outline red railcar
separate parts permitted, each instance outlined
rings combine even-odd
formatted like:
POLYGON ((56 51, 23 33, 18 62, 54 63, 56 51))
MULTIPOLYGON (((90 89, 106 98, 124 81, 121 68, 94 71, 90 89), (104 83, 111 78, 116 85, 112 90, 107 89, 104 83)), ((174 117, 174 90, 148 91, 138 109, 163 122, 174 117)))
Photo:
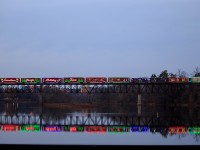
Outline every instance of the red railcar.
POLYGON ((107 131, 107 127, 103 126, 85 126, 84 130, 85 132, 96 133, 106 133, 107 131))
POLYGON ((107 82, 107 78, 105 77, 86 77, 86 83, 106 83, 107 82))
POLYGON ((181 83, 188 82, 188 78, 184 77, 183 78, 181 77, 169 77, 169 80, 167 80, 171 83, 181 83))
POLYGON ((13 84, 20 83, 20 78, 0 78, 0 84, 13 84))
POLYGON ((179 84, 180 83, 188 82, 188 78, 183 77, 180 77, 176 78, 176 80, 179 84))
POLYGON ((15 125, 9 124, 7 125, 3 125, 3 126, 2 130, 5 131, 19 131, 20 129, 20 125, 15 125))
POLYGON ((130 82, 130 78, 124 77, 109 77, 108 80, 109 83, 129 83, 130 82))
POLYGON ((176 83, 177 81, 176 77, 169 77, 168 80, 168 82, 172 83, 176 83))
POLYGON ((186 134, 187 132, 187 127, 183 126, 177 126, 171 127, 171 125, 168 129, 169 133, 172 134, 186 134))

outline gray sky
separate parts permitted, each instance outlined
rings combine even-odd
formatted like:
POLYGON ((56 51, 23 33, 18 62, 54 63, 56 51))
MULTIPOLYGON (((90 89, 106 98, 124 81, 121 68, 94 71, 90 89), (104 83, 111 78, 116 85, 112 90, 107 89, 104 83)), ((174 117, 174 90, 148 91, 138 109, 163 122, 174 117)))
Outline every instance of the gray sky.
POLYGON ((90 76, 125 76, 130 77, 149 76, 153 73, 159 74, 162 70, 166 69, 170 72, 176 73, 179 68, 191 74, 196 66, 200 66, 200 62, 199 58, 200 54, 200 0, 0 0, 0 77, 45 77, 90 76))

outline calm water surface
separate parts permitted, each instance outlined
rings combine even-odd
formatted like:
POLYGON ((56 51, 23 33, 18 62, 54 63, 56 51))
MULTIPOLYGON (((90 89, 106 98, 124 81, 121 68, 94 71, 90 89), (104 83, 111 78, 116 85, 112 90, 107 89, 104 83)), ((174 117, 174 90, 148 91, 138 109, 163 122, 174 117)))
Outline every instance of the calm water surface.
POLYGON ((178 107, 172 107, 170 108, 162 106, 124 106, 126 109, 113 107, 106 108, 80 109, 75 110, 73 109, 49 108, 43 108, 36 104, 15 104, 1 103, 0 108, 0 125, 1 123, 0 140, 0 144, 37 144, 74 145, 199 145, 200 143, 200 111, 198 108, 178 107), (19 125, 36 124, 40 125, 41 127, 46 125, 53 126, 58 126, 62 127, 67 126, 84 126, 82 127, 91 126, 101 126, 106 127, 106 132, 99 133, 95 132, 71 132, 67 131, 49 132, 42 130, 38 132, 4 131, 2 127, 9 124, 17 124, 19 125), (109 127, 120 127, 129 128, 128 132, 108 132, 109 127), (197 130, 192 131, 192 127, 197 130), (30 118, 28 123, 28 117, 30 118))

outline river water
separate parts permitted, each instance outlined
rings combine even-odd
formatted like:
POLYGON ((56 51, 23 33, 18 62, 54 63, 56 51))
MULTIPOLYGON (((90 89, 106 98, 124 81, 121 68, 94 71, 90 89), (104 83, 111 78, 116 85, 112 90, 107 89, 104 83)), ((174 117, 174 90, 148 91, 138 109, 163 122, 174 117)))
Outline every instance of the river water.
POLYGON ((0 133, 0 144, 34 144, 77 145, 200 145, 200 111, 198 108, 188 107, 165 107, 161 105, 157 106, 144 106, 140 105, 116 107, 98 107, 81 109, 61 108, 54 108, 42 107, 38 104, 30 103, 10 103, 0 102, 0 124, 1 128, 0 133))

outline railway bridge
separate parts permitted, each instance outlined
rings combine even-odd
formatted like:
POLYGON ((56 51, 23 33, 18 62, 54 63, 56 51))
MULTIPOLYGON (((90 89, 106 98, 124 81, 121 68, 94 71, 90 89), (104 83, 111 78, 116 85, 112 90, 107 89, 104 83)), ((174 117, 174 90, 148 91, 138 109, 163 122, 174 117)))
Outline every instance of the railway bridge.
POLYGON ((102 94, 117 93, 134 93, 138 95, 138 104, 141 104, 142 98, 142 94, 147 93, 157 94, 160 93, 172 93, 183 92, 186 90, 192 91, 197 89, 198 91, 200 88, 200 83, 194 83, 186 82, 184 83, 70 83, 48 84, 42 83, 34 84, 30 84, 32 83, 26 84, 19 83, 13 84, 1 84, 0 87, 0 94, 3 93, 54 93, 65 92, 70 94, 75 93, 73 94, 79 93, 88 94, 88 95, 96 93, 102 94))

